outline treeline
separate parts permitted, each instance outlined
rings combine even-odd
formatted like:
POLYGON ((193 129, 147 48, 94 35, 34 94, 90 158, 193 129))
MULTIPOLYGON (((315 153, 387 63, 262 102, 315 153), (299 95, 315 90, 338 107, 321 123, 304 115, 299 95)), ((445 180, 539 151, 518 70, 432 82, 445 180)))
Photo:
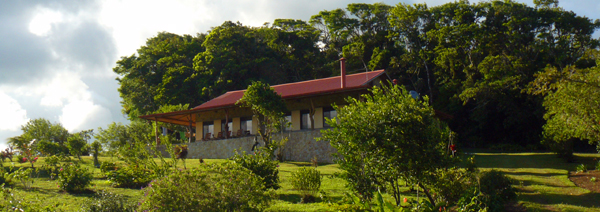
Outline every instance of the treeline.
MULTIPOLYGON (((511 1, 489 1, 471 4, 467 0, 431 7, 424 4, 390 6, 381 3, 369 4, 348 4, 347 8, 320 12, 307 20, 277 19, 260 27, 251 27, 229 21, 213 28, 207 33, 200 33, 194 36, 162 32, 150 39, 133 55, 121 58, 113 71, 118 74, 123 111, 132 120, 159 110, 161 106, 187 104, 195 106, 231 90, 245 89, 254 81, 262 81, 272 85, 339 75, 339 57, 346 57, 349 73, 384 69, 393 79, 397 79, 409 89, 430 97, 430 103, 436 110, 452 115, 448 125, 458 134, 462 146, 481 147, 498 144, 540 145, 545 115, 544 98, 557 90, 556 86, 544 90, 546 85, 556 85, 558 76, 570 70, 581 70, 596 66, 596 54, 592 54, 600 43, 591 36, 600 25, 599 21, 580 16, 557 6, 557 0, 535 0, 535 7, 511 1)), ((591 119, 597 122, 595 114, 591 119)))

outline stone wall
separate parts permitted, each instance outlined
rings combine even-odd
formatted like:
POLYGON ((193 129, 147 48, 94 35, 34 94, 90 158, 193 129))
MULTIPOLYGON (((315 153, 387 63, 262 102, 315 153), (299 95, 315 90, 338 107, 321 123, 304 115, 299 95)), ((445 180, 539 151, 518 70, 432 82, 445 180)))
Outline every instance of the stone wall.
MULTIPOLYGON (((281 150, 285 161, 298 161, 309 162, 312 158, 316 157, 318 162, 333 163, 332 155, 336 150, 330 146, 329 142, 321 141, 317 141, 313 138, 321 136, 320 130, 301 130, 303 131, 286 132, 282 134, 277 134, 273 137, 279 139, 284 136, 289 138, 287 143, 281 150)), ((252 147, 255 143, 254 136, 249 136, 245 137, 205 141, 199 141, 188 144, 188 154, 187 158, 196 159, 200 158, 209 159, 225 159, 233 156, 235 150, 242 150, 247 152, 251 152, 252 147)), ((163 156, 168 157, 168 154, 164 152, 164 148, 157 148, 163 152, 163 156)), ((260 141, 260 146, 265 146, 260 137, 256 137, 260 141)))

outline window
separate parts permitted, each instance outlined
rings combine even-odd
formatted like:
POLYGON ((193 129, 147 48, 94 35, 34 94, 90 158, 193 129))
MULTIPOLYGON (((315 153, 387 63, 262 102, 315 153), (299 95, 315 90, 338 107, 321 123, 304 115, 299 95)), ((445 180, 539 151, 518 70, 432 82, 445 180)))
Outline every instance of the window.
POLYGON ((335 118, 337 115, 337 111, 330 107, 331 108, 324 108, 323 117, 323 122, 324 128, 327 128, 332 127, 326 123, 326 118, 331 119, 335 118))
POLYGON ((284 116, 282 121, 283 131, 291 131, 292 129, 292 119, 290 114, 289 114, 285 116, 284 116))
POLYGON ((312 125, 310 117, 310 111, 308 110, 304 110, 302 111, 301 112, 301 129, 311 129, 312 127, 312 125))
POLYGON ((246 118, 241 118, 240 125, 241 125, 240 128, 244 132, 248 132, 252 130, 252 117, 244 117, 246 118))
MULTIPOLYGON (((225 132, 226 128, 225 127, 225 122, 226 124, 225 120, 222 120, 221 123, 221 131, 224 132, 225 132)), ((232 130, 232 121, 228 121, 230 122, 227 122, 227 130, 230 131, 232 130)))
POLYGON ((214 134, 214 124, 211 120, 211 122, 203 122, 203 136, 204 136, 208 133, 214 134))

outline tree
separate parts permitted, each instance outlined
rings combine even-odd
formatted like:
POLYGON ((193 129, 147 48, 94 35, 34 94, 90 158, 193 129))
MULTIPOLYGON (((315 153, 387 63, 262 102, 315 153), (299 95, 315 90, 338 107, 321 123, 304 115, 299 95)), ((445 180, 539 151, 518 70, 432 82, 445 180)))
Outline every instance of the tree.
POLYGON ((100 163, 98 159, 98 157, 102 149, 102 146, 100 142, 99 141, 96 141, 92 142, 91 146, 90 146, 92 150, 94 161, 94 166, 99 168, 100 167, 100 163))
POLYGON ((154 140, 154 134, 153 125, 146 122, 135 120, 137 121, 133 121, 128 125, 124 125, 121 123, 116 123, 114 122, 108 125, 107 129, 98 128, 98 133, 94 134, 95 139, 101 143, 109 154, 117 153, 119 149, 125 147, 129 147, 136 143, 147 144, 154 140))
POLYGON ((434 117, 434 110, 427 102, 427 97, 422 101, 413 99, 404 88, 395 85, 379 88, 375 87, 371 90, 372 94, 367 94, 360 96, 364 101, 352 98, 347 99, 348 105, 341 107, 334 104, 334 108, 338 113, 337 118, 325 121, 333 128, 323 131, 320 140, 329 141, 333 147, 337 149, 336 160, 342 170, 349 186, 356 192, 360 193, 364 199, 371 198, 373 194, 378 188, 382 189, 389 188, 398 205, 400 204, 400 185, 402 181, 419 186, 435 206, 435 202, 428 186, 435 182, 436 170, 447 167, 455 161, 445 152, 450 131, 448 127, 434 117))
POLYGON ((202 89, 206 84, 199 83, 198 75, 193 67, 194 57, 205 50, 202 44, 205 39, 205 34, 199 34, 195 37, 188 35, 182 36, 165 32, 160 32, 157 36, 147 40, 146 45, 137 50, 137 55, 132 55, 128 57, 123 57, 118 61, 116 67, 112 70, 119 75, 118 81, 120 85, 119 92, 122 99, 123 113, 128 115, 130 120, 137 119, 138 116, 149 114, 157 110, 163 105, 167 105, 188 104, 197 105, 211 98, 201 94, 202 89))
MULTIPOLYGON (((542 73, 537 74, 536 80, 532 84, 536 87, 532 91, 537 94, 545 94, 544 102, 543 104, 547 112, 544 117, 547 121, 543 128, 543 138, 542 143, 550 146, 552 150, 568 160, 572 160, 573 146, 573 142, 577 139, 588 141, 591 145, 595 145, 600 153, 600 67, 580 68, 570 66, 561 70, 554 67, 549 67, 542 73)), ((589 56, 598 60, 598 51, 590 51, 589 56)))
POLYGON ((285 103, 279 94, 267 84, 258 81, 252 83, 243 94, 243 97, 235 104, 245 107, 250 107, 256 117, 258 115, 259 124, 260 128, 258 132, 265 143, 266 147, 270 148, 271 155, 275 149, 272 145, 272 134, 277 132, 280 128, 284 113, 287 109, 285 103))
MULTIPOLYGON (((436 109, 449 112, 455 116, 450 125, 458 132, 462 140, 470 140, 471 146, 477 146, 479 141, 490 143, 501 143, 534 144, 538 142, 544 120, 543 115, 542 98, 526 93, 537 72, 541 72, 548 65, 561 68, 579 63, 586 49, 592 49, 598 45, 592 34, 599 27, 597 22, 557 7, 532 7, 513 1, 488 1, 472 4, 467 1, 459 1, 428 8, 425 4, 406 5, 401 3, 391 10, 389 20, 392 27, 392 35, 407 52, 392 59, 400 72, 391 73, 392 77, 400 76, 404 84, 410 85, 410 89, 429 95, 433 105, 436 109)), ((550 5, 558 2, 553 0, 539 0, 539 4, 550 5)))
POLYGON ((67 146, 71 154, 72 155, 76 156, 80 161, 81 159, 80 155, 84 152, 87 151, 88 146, 85 137, 84 133, 76 133, 68 138, 67 146))
POLYGON ((39 152, 45 155, 68 154, 68 149, 65 144, 70 134, 60 123, 52 124, 49 120, 42 118, 41 118, 31 120, 20 128, 24 134, 9 139, 8 144, 18 148, 36 138, 35 146, 32 146, 34 152, 39 152))

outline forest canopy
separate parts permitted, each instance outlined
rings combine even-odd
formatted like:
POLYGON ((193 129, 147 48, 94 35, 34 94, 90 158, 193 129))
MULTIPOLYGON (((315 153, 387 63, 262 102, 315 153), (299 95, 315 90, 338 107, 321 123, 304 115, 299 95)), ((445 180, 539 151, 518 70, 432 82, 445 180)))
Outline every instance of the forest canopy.
MULTIPOLYGON (((588 132, 570 132, 553 130, 572 115, 556 115, 555 105, 566 107, 566 103, 558 101, 584 86, 590 89, 598 89, 598 79, 590 80, 583 84, 574 84, 574 80, 585 81, 585 77, 596 77, 596 57, 591 52, 597 49, 599 42, 592 35, 600 25, 600 21, 590 19, 560 8, 555 0, 534 0, 534 7, 513 1, 488 1, 473 3, 464 0, 432 7, 425 4, 400 4, 392 6, 381 3, 369 4, 356 3, 340 9, 320 11, 308 20, 278 19, 259 27, 246 26, 238 22, 227 21, 205 33, 184 35, 162 32, 151 38, 133 55, 120 58, 114 70, 118 75, 123 111, 131 120, 157 111, 161 106, 187 104, 193 107, 231 90, 245 89, 255 80, 273 85, 339 75, 337 59, 343 57, 347 59, 347 69, 352 73, 383 69, 408 89, 429 97, 429 103, 437 110, 453 116, 447 123, 458 135, 462 146, 481 147, 505 143, 536 147, 543 140, 567 140, 563 136, 584 140, 597 139, 588 132), (547 121, 552 125, 544 127, 547 121)), ((586 109, 585 117, 578 120, 593 126, 587 129, 599 129, 598 105, 590 102, 586 109)))

